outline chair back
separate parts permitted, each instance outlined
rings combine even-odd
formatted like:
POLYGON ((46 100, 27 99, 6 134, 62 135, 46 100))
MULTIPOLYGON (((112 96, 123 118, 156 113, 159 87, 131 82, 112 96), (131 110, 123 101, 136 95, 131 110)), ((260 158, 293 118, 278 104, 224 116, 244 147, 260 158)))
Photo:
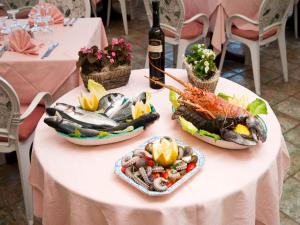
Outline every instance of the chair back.
POLYGON ((36 0, 4 0, 2 1, 1 0, 1 4, 2 2, 5 7, 7 11, 9 9, 13 9, 17 8, 19 9, 30 8, 35 5, 40 1, 36 0))
MULTIPOLYGON (((175 40, 179 40, 180 38, 183 25, 185 17, 185 10, 183 0, 161 0, 160 3, 160 25, 162 29, 166 29, 175 34, 175 40)), ((150 26, 152 26, 152 20, 153 22, 152 15, 152 1, 150 0, 144 0, 144 4, 148 18, 150 26)))
POLYGON ((7 152, 14 151, 18 142, 18 128, 20 120, 20 105, 18 97, 12 86, 0 76, 0 152, 7 152))
POLYGON ((263 1, 260 7, 259 14, 259 28, 260 38, 263 38, 264 34, 269 31, 275 28, 282 29, 282 25, 286 26, 285 25, 287 18, 288 12, 294 1, 295 0, 263 0, 263 1))
POLYGON ((91 15, 91 5, 90 0, 45 0, 45 2, 50 3, 54 5, 63 13, 65 17, 80 17, 78 18, 85 17, 90 17, 91 15))

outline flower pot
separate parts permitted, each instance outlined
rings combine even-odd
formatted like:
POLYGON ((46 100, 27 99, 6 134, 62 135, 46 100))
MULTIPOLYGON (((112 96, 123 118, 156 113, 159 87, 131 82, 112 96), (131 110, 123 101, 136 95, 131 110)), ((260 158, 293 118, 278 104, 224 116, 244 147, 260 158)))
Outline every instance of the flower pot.
POLYGON ((81 73, 81 77, 83 81, 85 87, 87 88, 89 78, 90 79, 91 79, 98 83, 99 83, 107 90, 108 90, 120 87, 125 85, 128 83, 131 72, 131 65, 126 65, 124 66, 120 66, 111 70, 103 72, 99 72, 95 71, 89 74, 85 74, 81 73))
POLYGON ((202 80, 194 74, 192 67, 192 66, 185 61, 184 60, 184 64, 186 68, 188 77, 190 83, 199 88, 213 93, 215 90, 220 76, 220 72, 218 69, 215 73, 210 79, 206 80, 202 80))

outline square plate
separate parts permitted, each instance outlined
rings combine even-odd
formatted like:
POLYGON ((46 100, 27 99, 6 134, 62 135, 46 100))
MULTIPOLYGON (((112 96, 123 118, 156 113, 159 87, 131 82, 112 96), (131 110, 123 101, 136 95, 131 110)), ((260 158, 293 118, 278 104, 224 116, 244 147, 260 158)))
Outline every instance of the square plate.
MULTIPOLYGON (((125 175, 121 170, 122 166, 121 164, 122 158, 117 161, 115 165, 115 174, 117 175, 122 179, 142 192, 150 196, 159 196, 166 195, 171 193, 188 180, 199 171, 203 166, 205 162, 205 156, 202 152, 198 150, 193 148, 193 153, 197 155, 198 159, 197 164, 196 162, 196 167, 188 173, 184 175, 184 176, 165 191, 163 192, 154 191, 150 191, 138 184, 130 178, 125 175)), ((138 146, 137 150, 138 149, 144 149, 147 144, 151 142, 154 142, 159 140, 164 137, 162 136, 155 136, 138 146)), ((176 139, 175 139, 178 145, 183 146, 183 147, 188 146, 188 145, 176 139)))

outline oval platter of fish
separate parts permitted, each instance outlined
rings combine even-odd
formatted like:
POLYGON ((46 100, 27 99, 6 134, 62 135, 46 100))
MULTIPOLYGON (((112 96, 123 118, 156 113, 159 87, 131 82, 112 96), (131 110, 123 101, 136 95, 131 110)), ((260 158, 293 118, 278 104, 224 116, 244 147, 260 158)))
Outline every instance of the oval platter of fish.
POLYGON ((88 98, 83 92, 79 98, 80 106, 69 105, 64 103, 57 103, 53 106, 46 109, 47 116, 44 120, 45 123, 56 130, 59 136, 74 144, 88 146, 108 144, 123 141, 134 137, 142 133, 147 126, 159 119, 159 115, 156 111, 153 105, 150 104, 151 94, 144 92, 131 99, 120 93, 107 93, 99 97, 96 93, 92 93, 88 98))

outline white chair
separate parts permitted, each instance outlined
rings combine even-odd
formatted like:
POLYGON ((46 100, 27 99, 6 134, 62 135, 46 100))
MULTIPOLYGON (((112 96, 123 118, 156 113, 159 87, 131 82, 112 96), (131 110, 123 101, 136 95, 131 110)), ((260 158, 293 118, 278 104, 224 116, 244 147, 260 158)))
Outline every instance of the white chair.
POLYGON ((226 22, 226 30, 227 40, 224 45, 219 67, 220 72, 222 69, 223 65, 228 43, 230 41, 238 41, 244 44, 249 47, 251 56, 252 65, 254 80, 256 94, 261 95, 260 81, 260 46, 266 45, 274 41, 278 40, 278 41, 282 64, 284 81, 287 82, 288 78, 287 57, 286 52, 285 29, 287 18, 288 12, 292 6, 293 0, 263 0, 259 10, 259 20, 255 21, 245 16, 238 14, 233 15, 228 18, 226 22), (243 30, 239 29, 233 25, 233 21, 237 19, 243 20, 258 27, 258 31, 247 30, 243 30))
MULTIPOLYGON (((90 17, 91 15, 91 4, 90 0, 40 0, 40 2, 45 2, 50 3, 58 7, 65 15, 65 16, 72 17, 90 17)), ((93 8, 93 13, 95 12, 93 8)))
POLYGON ((30 150, 33 140, 35 127, 44 112, 44 107, 39 106, 40 101, 44 99, 45 107, 50 106, 52 100, 50 95, 44 92, 37 95, 22 115, 20 112, 20 104, 16 93, 9 83, 5 81, 1 76, 0 78, 0 153, 8 153, 16 151, 18 162, 21 181, 25 206, 26 216, 29 225, 33 224, 32 192, 29 182, 30 154, 30 150))
MULTIPOLYGON (((121 11, 123 22, 125 34, 128 35, 128 30, 127 13, 126 4, 126 0, 120 0, 119 1, 121 7, 121 11)), ((134 4, 133 0, 127 0, 129 2, 130 14, 130 18, 133 19, 134 19, 134 14, 135 7, 138 3, 138 0, 136 0, 136 4, 134 4)), ((107 16, 107 20, 106 25, 108 28, 110 21, 111 10, 112 4, 112 0, 108 0, 107 16)))
MULTIPOLYGON (((164 30, 165 36, 165 42, 173 45, 174 52, 173 53, 173 60, 176 61, 176 68, 182 68, 183 63, 184 59, 184 55, 187 47, 191 44, 196 42, 203 38, 207 35, 209 24, 209 20, 207 15, 202 13, 196 14, 191 18, 185 21, 185 10, 183 0, 171 0, 167 1, 160 1, 160 27, 164 30)), ((151 0, 144 0, 144 4, 148 18, 150 26, 152 26, 152 9, 151 0)), ((147 54, 145 67, 149 66, 148 65, 148 56, 147 54)))
POLYGON ((299 0, 295 0, 294 5, 294 29, 295 37, 297 40, 298 36, 298 6, 299 0))

